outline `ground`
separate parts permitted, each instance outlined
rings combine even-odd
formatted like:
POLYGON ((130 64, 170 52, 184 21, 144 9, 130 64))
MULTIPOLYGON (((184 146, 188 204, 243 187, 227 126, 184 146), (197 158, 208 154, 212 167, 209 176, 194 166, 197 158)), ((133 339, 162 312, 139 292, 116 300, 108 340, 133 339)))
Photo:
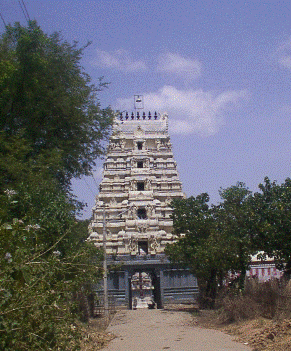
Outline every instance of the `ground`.
POLYGON ((194 318, 196 325, 199 325, 205 328, 210 328, 220 330, 228 334, 235 336, 237 341, 239 341, 250 346, 253 351, 291 351, 291 320, 276 320, 266 319, 261 317, 256 319, 243 321, 226 325, 219 324, 219 317, 217 311, 200 311, 194 318))
POLYGON ((196 325, 196 319, 188 312, 176 310, 157 310, 140 309, 136 310, 124 310, 118 311, 115 315, 106 331, 110 335, 117 336, 104 347, 104 351, 159 351, 163 350, 176 351, 249 351, 252 349, 241 343, 235 342, 232 337, 220 331, 211 329, 207 329, 196 325))
POLYGON ((113 339, 116 337, 105 329, 107 328, 107 324, 105 319, 100 317, 100 318, 91 319, 87 325, 83 327, 83 338, 81 346, 81 350, 84 351, 94 351, 102 349, 105 346, 113 339))
POLYGON ((93 351, 102 349, 106 351, 139 350, 147 351, 162 350, 175 350, 180 351, 193 350, 206 351, 225 350, 280 351, 286 351, 291 350, 291 320, 274 321, 262 318, 225 325, 221 325, 216 311, 199 311, 192 308, 186 309, 182 307, 177 309, 155 310, 140 310, 134 311, 122 310, 117 313, 112 320, 110 325, 106 330, 104 319, 91 320, 89 325, 84 331, 86 336, 81 351, 93 351))

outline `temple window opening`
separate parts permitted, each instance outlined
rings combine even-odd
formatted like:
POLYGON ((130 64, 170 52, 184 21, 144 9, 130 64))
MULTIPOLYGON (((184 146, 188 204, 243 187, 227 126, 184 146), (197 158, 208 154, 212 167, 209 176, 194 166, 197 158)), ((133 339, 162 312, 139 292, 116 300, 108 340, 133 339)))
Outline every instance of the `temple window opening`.
POLYGON ((137 182, 137 191, 144 191, 145 189, 145 183, 143 182, 137 182))
POLYGON ((137 215, 139 219, 147 219, 147 216, 146 209, 143 207, 139 208, 137 210, 137 215))
POLYGON ((138 254, 141 255, 147 255, 148 253, 148 242, 146 241, 138 241, 138 254))

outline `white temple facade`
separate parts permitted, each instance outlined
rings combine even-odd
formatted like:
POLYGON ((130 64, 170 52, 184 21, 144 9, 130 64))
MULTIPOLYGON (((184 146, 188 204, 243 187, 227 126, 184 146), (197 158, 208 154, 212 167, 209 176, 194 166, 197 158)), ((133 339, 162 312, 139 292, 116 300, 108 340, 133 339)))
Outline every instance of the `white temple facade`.
MULTIPOLYGON (((138 299, 137 294, 140 294, 140 300, 136 306, 143 305, 143 301, 149 292, 143 291, 143 284, 139 283, 139 289, 133 289, 136 277, 151 277, 153 300, 159 309, 166 303, 179 303, 193 300, 198 291, 197 280, 188 270, 174 266, 170 263, 164 253, 165 247, 168 243, 173 243, 176 239, 173 233, 172 209, 170 206, 171 200, 185 197, 179 177, 168 132, 168 118, 167 114, 160 115, 135 112, 130 114, 126 113, 121 114, 115 121, 104 164, 103 175, 95 205, 93 209, 93 217, 89 229, 89 240, 93 240, 97 247, 104 248, 103 234, 106 234, 106 251, 111 265, 117 265, 118 269, 111 272, 109 279, 109 289, 111 294, 122 304, 132 309, 138 299)), ((101 292, 102 287, 95 288, 101 292)))
POLYGON ((159 117, 155 114, 154 116, 141 116, 125 116, 115 121, 104 166, 103 177, 100 187, 100 191, 93 212, 93 220, 91 224, 90 240, 94 240, 97 246, 102 247, 103 243, 103 213, 105 205, 107 236, 107 253, 113 255, 129 254, 133 256, 147 254, 154 255, 163 253, 167 243, 171 243, 175 239, 172 233, 173 225, 171 217, 171 209, 170 204, 173 199, 184 197, 176 163, 174 159, 168 129, 168 116, 165 114, 159 117))

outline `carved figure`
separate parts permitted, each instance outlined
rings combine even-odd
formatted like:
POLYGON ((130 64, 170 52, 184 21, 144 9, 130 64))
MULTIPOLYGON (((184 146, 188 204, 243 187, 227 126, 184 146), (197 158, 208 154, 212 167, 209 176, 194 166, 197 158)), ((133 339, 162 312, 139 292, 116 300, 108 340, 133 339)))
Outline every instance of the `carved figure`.
POLYGON ((136 230, 141 234, 145 234, 147 232, 148 228, 148 223, 144 223, 136 225, 136 230))
POLYGON ((130 252, 132 253, 136 253, 137 251, 137 239, 135 238, 131 238, 130 252))
POLYGON ((168 196, 165 201, 165 204, 168 205, 171 203, 171 200, 168 196))
POLYGON ((110 206, 115 207, 117 204, 117 202, 114 196, 110 201, 110 206))
POLYGON ((122 149, 126 148, 125 147, 126 142, 125 139, 122 139, 120 143, 121 150, 122 149))
POLYGON ((151 190, 151 180, 150 179, 146 179, 146 190, 151 190))
POLYGON ((156 144, 157 150, 160 150, 161 142, 158 138, 156 141, 156 144))
POLYGON ((137 219, 137 208, 134 204, 134 206, 132 206, 130 212, 131 212, 131 216, 133 219, 137 219))
POLYGON ((153 213, 153 206, 149 204, 149 206, 148 204, 146 208, 147 210, 147 215, 149 218, 152 217, 153 213))
POLYGON ((130 237, 126 236, 125 237, 124 235, 123 240, 125 247, 125 251, 126 253, 130 253, 131 247, 131 242, 130 237))
POLYGON ((155 252, 160 248, 160 244, 161 240, 160 238, 153 235, 151 235, 149 241, 150 250, 154 252, 155 252))

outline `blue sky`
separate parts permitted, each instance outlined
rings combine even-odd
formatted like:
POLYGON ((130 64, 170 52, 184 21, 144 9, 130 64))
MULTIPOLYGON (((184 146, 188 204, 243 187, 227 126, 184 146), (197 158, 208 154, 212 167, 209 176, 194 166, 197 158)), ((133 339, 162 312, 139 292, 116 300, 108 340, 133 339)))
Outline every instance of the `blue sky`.
MULTIPOLYGON (((173 149, 184 191, 188 196, 208 192, 213 203, 219 202, 218 190, 233 185, 238 181, 244 182, 253 191, 257 191, 257 186, 266 176, 281 183, 290 176, 291 124, 290 120, 291 114, 291 1, 199 1, 147 0, 143 1, 111 0, 88 1, 24 0, 31 18, 36 20, 45 32, 61 31, 64 38, 70 42, 77 40, 81 46, 91 41, 83 59, 84 68, 96 83, 101 75, 110 84, 109 89, 99 94, 102 105, 129 111, 133 110, 133 95, 144 94, 145 111, 168 112, 173 149)), ((74 182, 74 190, 79 199, 89 203, 83 217, 90 217, 101 174, 102 161, 98 161, 93 177, 74 182)), ((26 23, 17 0, 0 0, 0 11, 6 23, 18 21, 26 23)), ((4 31, 4 24, 0 22, 0 30, 4 31)))

